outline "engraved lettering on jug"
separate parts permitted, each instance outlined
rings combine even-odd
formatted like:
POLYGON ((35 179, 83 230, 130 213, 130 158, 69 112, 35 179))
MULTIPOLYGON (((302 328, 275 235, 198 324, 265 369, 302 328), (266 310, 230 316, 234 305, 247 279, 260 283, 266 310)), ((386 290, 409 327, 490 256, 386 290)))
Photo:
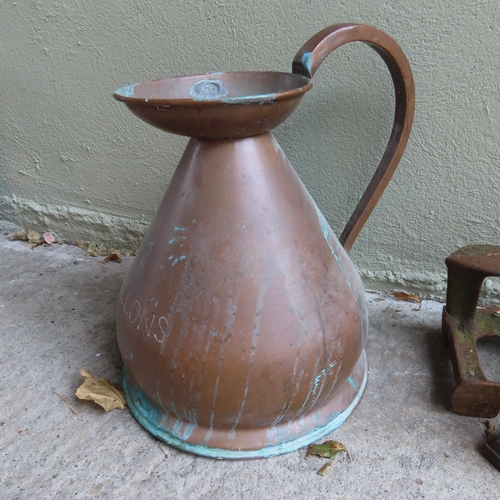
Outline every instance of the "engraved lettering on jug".
MULTIPOLYGON (((153 314, 153 316, 148 326, 148 320, 146 310, 144 308, 141 319, 144 318, 144 324, 146 331, 147 338, 148 337, 150 337, 152 332, 152 327, 155 321, 156 315, 157 314, 153 314)), ((140 321, 137 328, 139 329, 141 324, 141 321, 140 321)))
POLYGON ((141 306, 138 300, 135 300, 132 305, 128 315, 129 321, 133 324, 136 322, 139 316, 141 308, 141 306), (135 309, 135 311, 133 314, 133 309, 135 309), (133 319, 132 320, 132 315, 135 318, 133 319))
POLYGON ((133 290, 129 290, 127 297, 125 300, 126 301, 123 301, 123 297, 126 289, 128 285, 128 280, 127 280, 122 289, 123 291, 120 295, 120 301, 122 305, 124 311, 127 315, 127 313, 125 309, 126 303, 127 303, 129 298, 132 291, 133 290))
POLYGON ((150 255, 151 252, 155 243, 153 242, 148 242, 148 248, 149 248, 146 254, 140 259, 140 263, 143 268, 145 268, 145 266, 143 260, 150 255))
POLYGON ((165 316, 161 316, 158 320, 158 326, 162 333, 161 338, 158 337, 156 333, 154 333, 154 337, 157 342, 162 343, 168 336, 167 332, 168 324, 169 326, 168 320, 165 316), (162 326, 162 321, 164 324, 164 326, 162 326))
MULTIPOLYGON (((131 303, 130 307, 127 307, 132 290, 132 288, 128 293, 124 302, 123 298, 123 294, 120 299, 125 316, 131 324, 137 324, 137 330, 144 329, 147 338, 153 337, 158 343, 163 343, 167 338, 169 333, 168 330, 169 322, 167 317, 163 316, 157 317, 156 313, 149 313, 148 309, 142 305, 140 301, 136 299, 131 303)), ((157 299, 153 306, 156 308, 159 302, 157 299)), ((153 302, 154 298, 147 302, 150 304, 153 302)))

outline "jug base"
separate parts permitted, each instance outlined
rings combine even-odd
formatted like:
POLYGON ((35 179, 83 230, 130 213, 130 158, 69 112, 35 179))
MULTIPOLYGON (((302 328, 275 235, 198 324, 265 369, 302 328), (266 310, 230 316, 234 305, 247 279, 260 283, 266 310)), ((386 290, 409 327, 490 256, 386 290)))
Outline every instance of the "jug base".
POLYGON ((184 421, 168 413, 152 402, 125 368, 123 379, 123 388, 129 409, 140 424, 153 435, 169 445, 184 451, 205 457, 221 459, 247 459, 266 458, 288 453, 307 446, 329 434, 341 425, 354 410, 362 397, 368 378, 368 367, 364 349, 349 379, 333 397, 327 400, 321 407, 314 411, 285 423, 273 427, 240 429, 231 432, 226 429, 212 429, 184 421))

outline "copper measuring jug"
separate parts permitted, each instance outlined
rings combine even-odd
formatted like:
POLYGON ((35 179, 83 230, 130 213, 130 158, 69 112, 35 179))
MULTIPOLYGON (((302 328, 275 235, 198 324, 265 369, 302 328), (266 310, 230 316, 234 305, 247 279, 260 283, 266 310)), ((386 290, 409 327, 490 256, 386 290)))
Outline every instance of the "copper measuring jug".
POLYGON ((113 94, 139 118, 165 131, 191 137, 121 290, 117 310, 118 343, 125 367, 124 389, 131 412, 148 431, 173 446, 203 456, 234 459, 268 457, 296 450, 330 433, 350 415, 361 398, 368 378, 364 346, 368 329, 365 295, 362 282, 347 254, 398 165, 410 133, 414 109, 414 86, 410 66, 400 46, 384 32, 361 24, 340 24, 323 29, 302 47, 293 60, 293 73, 265 72, 218 73, 159 80, 122 87, 113 94), (394 123, 389 143, 372 179, 338 241, 270 132, 293 112, 305 93, 312 88, 312 77, 326 56, 342 44, 360 40, 374 49, 384 59, 394 82, 396 101, 394 123))

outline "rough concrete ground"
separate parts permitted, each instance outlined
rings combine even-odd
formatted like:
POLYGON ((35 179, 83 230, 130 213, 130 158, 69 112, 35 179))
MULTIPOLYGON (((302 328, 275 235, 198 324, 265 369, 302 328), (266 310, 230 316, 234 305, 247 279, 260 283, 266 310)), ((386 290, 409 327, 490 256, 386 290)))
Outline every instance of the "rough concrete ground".
MULTIPOLYGON (((483 420, 456 416, 445 406, 452 382, 451 366, 440 337, 441 304, 426 300, 418 312, 415 304, 396 301, 386 295, 369 294, 371 328, 367 348, 370 370, 370 382, 361 404, 344 425, 329 437, 345 443, 352 457, 352 464, 343 459, 333 465, 324 478, 315 473, 326 461, 315 457, 304 459, 305 449, 267 460, 229 462, 201 458, 175 450, 151 437, 126 410, 106 413, 91 402, 78 400, 73 394, 82 381, 77 371, 83 367, 116 383, 120 381, 121 365, 115 337, 115 300, 131 259, 103 264, 101 258, 88 257, 77 247, 58 245, 38 247, 32 251, 22 242, 11 242, 0 235, 0 495, 1 499, 66 498, 161 499, 403 499, 500 499, 500 474, 477 451, 483 442, 483 420), (64 396, 79 415, 79 419, 55 393, 64 396)), ((482 353, 491 375, 500 381, 500 346, 492 345, 482 353)))

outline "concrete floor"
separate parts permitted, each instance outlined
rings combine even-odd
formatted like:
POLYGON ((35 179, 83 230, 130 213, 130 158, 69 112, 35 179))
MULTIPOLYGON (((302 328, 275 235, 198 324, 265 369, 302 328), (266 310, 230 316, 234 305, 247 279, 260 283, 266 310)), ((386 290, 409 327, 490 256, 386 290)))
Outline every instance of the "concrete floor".
MULTIPOLYGON (((206 459, 180 452, 157 441, 139 426, 128 410, 106 413, 91 402, 77 400, 73 393, 82 381, 77 371, 83 367, 116 383, 120 381, 121 365, 115 337, 115 299, 132 258, 103 265, 101 257, 88 257, 77 247, 65 245, 42 246, 31 250, 24 243, 8 241, 2 233, 0 247, 0 499, 60 498, 167 499, 439 499, 500 499, 500 474, 477 451, 483 442, 483 421, 459 416, 448 410, 446 404, 452 382, 451 367, 440 337, 441 304, 425 300, 420 311, 411 303, 397 302, 386 295, 369 293, 371 323, 367 350, 370 367, 370 382, 361 404, 344 425, 330 436, 348 446, 353 461, 341 460, 333 465, 324 478, 315 473, 326 461, 315 457, 304 459, 305 449, 267 460, 229 462, 206 459), (79 419, 55 393, 64 396, 79 415, 79 419)), ((500 348, 496 344, 481 353, 493 376, 499 377, 500 348)), ((500 418, 493 420, 500 427, 500 418)))

